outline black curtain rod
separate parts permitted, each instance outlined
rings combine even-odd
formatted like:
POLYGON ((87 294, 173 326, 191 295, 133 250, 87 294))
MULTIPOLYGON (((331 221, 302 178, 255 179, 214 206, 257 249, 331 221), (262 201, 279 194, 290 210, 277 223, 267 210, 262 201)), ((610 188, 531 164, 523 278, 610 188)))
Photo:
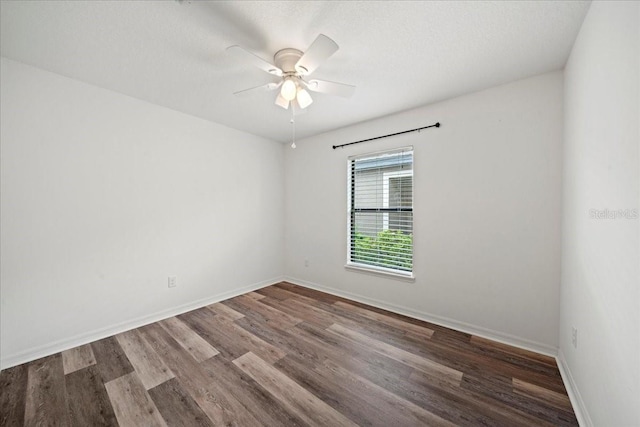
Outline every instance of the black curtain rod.
POLYGON ((398 135, 418 131, 433 127, 440 127, 440 122, 435 123, 435 124, 418 128, 413 129, 395 133, 376 137, 371 138, 358 141, 344 144, 340 145, 332 145, 333 149, 340 148, 351 145, 370 141, 384 138, 398 135))

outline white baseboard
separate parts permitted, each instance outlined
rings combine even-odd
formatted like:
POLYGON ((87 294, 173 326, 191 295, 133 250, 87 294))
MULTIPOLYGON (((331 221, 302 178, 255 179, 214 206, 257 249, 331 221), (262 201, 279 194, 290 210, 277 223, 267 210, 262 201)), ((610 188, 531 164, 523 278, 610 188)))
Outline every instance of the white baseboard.
POLYGON ((546 344, 532 341, 479 326, 424 312, 355 294, 304 280, 287 276, 284 280, 291 283, 331 294, 356 301, 396 313, 466 333, 489 339, 509 345, 553 357, 557 357, 557 348, 546 344))
POLYGON ((564 383, 575 413, 578 422, 581 427, 593 427, 593 423, 590 417, 585 404, 580 394, 563 353, 560 348, 556 359, 564 383))
POLYGON ((278 277, 248 285, 229 291, 147 315, 125 321, 114 325, 80 334, 75 336, 42 345, 10 355, 0 360, 0 366, 2 370, 82 345, 111 336, 193 310, 274 284, 283 281, 285 277, 278 277))

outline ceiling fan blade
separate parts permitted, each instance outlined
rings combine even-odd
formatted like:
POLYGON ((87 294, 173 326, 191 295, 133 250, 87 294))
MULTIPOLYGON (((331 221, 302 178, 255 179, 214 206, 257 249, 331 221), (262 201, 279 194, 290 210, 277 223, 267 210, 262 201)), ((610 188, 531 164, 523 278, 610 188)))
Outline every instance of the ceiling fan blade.
POLYGON ((282 82, 278 82, 280 83, 270 83, 263 85, 246 89, 240 91, 234 92, 234 95, 239 96, 244 96, 255 93, 263 91, 271 91, 276 89, 281 86, 282 82))
POLYGON ((307 50, 295 65, 296 71, 301 75, 309 75, 323 62, 337 51, 339 47, 333 40, 323 34, 319 34, 318 36, 307 50))
POLYGON ((352 85, 341 83, 327 81, 314 79, 307 82, 305 82, 308 89, 315 92, 322 93, 339 96, 347 98, 353 95, 356 87, 352 85))
POLYGON ((257 67, 270 74, 278 76, 282 76, 283 73, 281 69, 265 60, 250 52, 237 45, 227 47, 226 51, 231 55, 245 62, 253 65, 257 67))

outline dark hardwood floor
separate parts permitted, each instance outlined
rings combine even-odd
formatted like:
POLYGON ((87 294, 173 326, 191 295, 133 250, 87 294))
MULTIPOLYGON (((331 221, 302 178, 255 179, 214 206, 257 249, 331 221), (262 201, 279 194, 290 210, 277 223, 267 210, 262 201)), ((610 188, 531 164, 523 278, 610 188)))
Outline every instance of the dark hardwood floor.
POLYGON ((546 426, 574 426, 578 424, 554 359, 291 284, 283 282, 273 286, 25 364, 0 372, 0 426, 68 425, 81 426, 119 425, 126 426, 259 426, 332 426, 367 425, 386 426, 546 426))

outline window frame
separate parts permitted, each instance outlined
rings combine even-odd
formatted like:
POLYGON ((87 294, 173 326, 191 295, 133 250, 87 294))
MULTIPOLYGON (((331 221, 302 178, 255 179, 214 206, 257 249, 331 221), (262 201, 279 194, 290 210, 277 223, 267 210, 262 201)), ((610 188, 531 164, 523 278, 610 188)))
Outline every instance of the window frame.
POLYGON ((415 159, 413 145, 397 148, 349 156, 347 160, 347 261, 344 268, 350 270, 388 277, 413 282, 415 278, 414 273, 414 248, 415 236, 414 232, 415 228, 414 202, 415 188, 414 171, 415 159), (412 214, 411 218, 412 228, 411 256, 412 266, 410 271, 403 270, 373 265, 355 261, 352 261, 353 248, 352 247, 352 233, 354 229, 353 223, 356 191, 352 168, 355 166, 354 161, 386 155, 398 154, 404 152, 411 152, 411 174, 407 171, 402 171, 382 172, 383 176, 383 193, 382 208, 388 208, 388 200, 384 200, 384 184, 388 184, 388 177, 407 176, 412 176, 412 202, 409 210, 412 214))
MULTIPOLYGON (((412 177, 412 187, 413 187, 413 169, 410 171, 403 171, 383 172, 383 195, 382 208, 388 208, 389 206, 390 188, 389 190, 390 182, 390 178, 401 178, 405 177, 410 176, 412 177)), ((389 212, 385 212, 383 219, 383 230, 389 230, 389 212)), ((412 208, 411 212, 413 213, 413 188, 412 189, 412 208)))

